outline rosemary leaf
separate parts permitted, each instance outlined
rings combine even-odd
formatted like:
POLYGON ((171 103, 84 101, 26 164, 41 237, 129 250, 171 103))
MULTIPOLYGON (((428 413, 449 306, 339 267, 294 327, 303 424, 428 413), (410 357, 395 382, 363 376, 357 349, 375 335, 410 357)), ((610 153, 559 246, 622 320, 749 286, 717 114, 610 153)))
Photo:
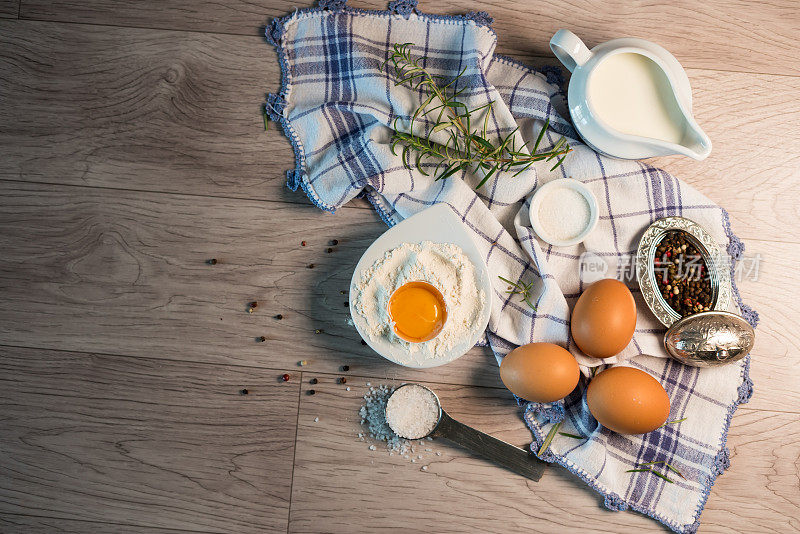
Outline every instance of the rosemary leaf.
POLYGON ((556 433, 562 424, 562 422, 557 422, 559 423, 554 424, 550 431, 548 433, 540 448, 537 453, 540 458, 548 449, 556 433))
POLYGON ((674 483, 671 479, 667 477, 667 476, 652 470, 650 472, 654 475, 660 478, 661 478, 669 483, 674 483))
POLYGON ((684 417, 678 420, 668 421, 664 423, 659 427, 657 428, 661 428, 667 425, 680 423, 681 422, 685 421, 687 418, 688 417, 684 417))
POLYGON ((472 134, 471 139, 477 142, 487 150, 490 151, 494 151, 495 149, 493 145, 488 141, 486 139, 479 136, 475 134, 472 134))
POLYGON ((450 127, 455 123, 451 122, 444 122, 435 126, 432 130, 435 133, 443 130, 450 127))
POLYGON ((485 174, 483 179, 479 183, 476 187, 476 189, 478 189, 484 185, 491 177, 495 172, 497 169, 497 167, 493 167, 489 172, 485 174))
POLYGON ((498 278, 507 283, 513 286, 515 286, 517 285, 513 282, 503 277, 498 275, 498 278))
POLYGON ((679 476, 685 480, 686 480, 686 477, 677 469, 671 465, 665 462, 665 464, 664 465, 670 470, 674 472, 679 476))
POLYGON ((549 117, 545 122, 544 126, 543 127, 538 136, 534 146, 531 152, 534 153, 537 151, 540 144, 547 129, 549 125, 549 117))
POLYGON ((563 432, 559 432, 560 435, 572 438, 582 440, 586 438, 583 436, 567 433, 563 432))
POLYGON ((440 175, 436 178, 439 179, 444 179, 452 175, 460 169, 460 165, 454 164, 451 165, 451 166, 440 175))
POLYGON ((550 172, 554 171, 554 170, 562 164, 566 157, 566 155, 565 155, 561 157, 554 166, 550 168, 550 172))

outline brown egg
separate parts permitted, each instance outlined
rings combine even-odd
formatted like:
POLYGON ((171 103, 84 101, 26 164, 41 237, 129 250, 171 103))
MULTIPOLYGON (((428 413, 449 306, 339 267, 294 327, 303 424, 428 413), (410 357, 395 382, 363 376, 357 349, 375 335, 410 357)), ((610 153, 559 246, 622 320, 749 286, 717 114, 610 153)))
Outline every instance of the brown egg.
POLYGON ((665 390, 658 381, 646 372, 630 367, 613 367, 599 373, 589 384, 586 394, 587 405, 590 411, 600 424, 613 431, 622 434, 640 434, 652 431, 660 426, 666 421, 670 411, 670 400, 665 390))
POLYGON ((571 333, 576 344, 586 355, 597 358, 605 358, 613 356, 622 351, 631 341, 636 325, 636 305, 630 290, 620 281, 613 279, 604 279, 593 283, 585 289, 575 304, 571 318, 571 333))
POLYGON ((580 374, 578 363, 572 354, 560 346, 550 343, 532 343, 516 348, 503 359, 500 366, 500 376, 506 387, 514 394, 527 400, 535 402, 553 402, 566 396, 574 389, 578 382, 580 374))

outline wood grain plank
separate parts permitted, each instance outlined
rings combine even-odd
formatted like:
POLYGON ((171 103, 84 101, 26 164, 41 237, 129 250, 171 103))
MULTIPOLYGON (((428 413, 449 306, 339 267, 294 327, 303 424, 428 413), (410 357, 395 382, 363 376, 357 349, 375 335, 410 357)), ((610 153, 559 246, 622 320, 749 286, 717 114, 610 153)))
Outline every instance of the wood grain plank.
MULTIPOLYGON (((377 531, 402 526, 407 532, 555 532, 559 530, 589 532, 665 532, 657 522, 635 513, 606 511, 601 498, 564 469, 550 466, 537 484, 475 457, 443 440, 423 441, 410 456, 416 459, 415 463, 396 454, 391 457, 379 442, 374 452, 356 436, 363 430, 359 424, 358 410, 366 387, 364 378, 348 381, 351 391, 329 381, 319 382, 314 396, 301 395, 290 525, 290 533, 377 531)), ((797 478, 800 465, 800 423, 795 415, 742 408, 734 417, 728 441, 732 454, 732 466, 716 483, 706 507, 700 532, 758 531, 779 533, 797 530, 800 525, 800 495, 797 491, 797 478)), ((432 384, 444 406, 454 417, 498 437, 521 446, 531 441, 508 391, 432 384)))
MULTIPOLYGON (((346 363, 354 375, 427 380, 447 383, 500 386, 496 365, 488 349, 476 349, 455 362, 432 370, 414 371, 391 364, 361 345, 357 332, 348 323, 347 291, 353 270, 361 254, 385 228, 371 211, 345 208, 333 217, 311 206, 61 186, 0 182, 0 248, 4 255, 0 268, 0 343, 227 364, 251 365, 279 370, 296 366, 299 359, 311 362, 304 370, 335 373, 346 363), (259 301, 255 314, 246 313, 247 302, 259 301), (340 240, 331 253, 325 253, 331 239, 340 240), (215 267, 204 263, 210 258, 220 259, 215 267)), ((755 354, 754 374, 758 385, 754 405, 764 408, 799 411, 800 343, 792 310, 800 281, 787 275, 800 258, 800 245, 751 240, 749 254, 761 254, 757 281, 745 279, 741 286, 745 299, 763 314, 755 354)))
POLYGON ((0 401, 3 415, 0 424, 0 513, 43 515, 55 519, 116 523, 144 527, 210 531, 258 532, 286 529, 299 387, 298 382, 280 383, 274 373, 257 369, 29 349, 0 347, 0 401))
POLYGON ((15 21, 0 23, 0 105, 3 124, 0 143, 4 148, 0 177, 46 182, 70 183, 129 189, 149 190, 308 202, 284 188, 284 172, 293 162, 291 146, 274 125, 265 133, 261 111, 266 92, 278 89, 279 71, 274 51, 258 36, 245 37, 15 21))
POLYGON ((20 7, 19 6, 20 0, 0 0, 0 18, 8 18, 17 19, 19 14, 20 7))
POLYGON ((108 522, 75 520, 69 519, 13 514, 3 512, 0 516, 0 531, 7 534, 19 533, 30 534, 51 534, 55 532, 62 534, 81 534, 103 532, 112 532, 168 534, 194 533, 198 531, 180 529, 158 528, 108 522))
MULTIPOLYGON (((278 76, 274 53, 261 38, 30 22, 0 24, 0 120, 4 125, 0 135, 5 157, 0 160, 0 179, 236 197, 308 203, 303 194, 287 191, 283 172, 294 165, 289 142, 274 128, 264 133, 259 107, 265 92, 275 88, 278 76)), ((729 209, 735 228, 743 238, 760 238, 797 220, 800 208, 795 200, 800 194, 800 123, 795 119, 800 113, 800 78, 690 70, 698 119, 714 141, 714 152, 704 163, 672 157, 653 160, 729 209)), ((546 63, 532 56, 519 56, 527 62, 546 63)), ((793 233, 780 239, 800 241, 793 233)), ((366 201, 353 203, 367 209, 366 201)))
MULTIPOLYGON (((800 25, 794 0, 759 2, 715 0, 700 3, 684 0, 669 2, 640 2, 585 0, 573 0, 557 3, 527 3, 522 10, 516 3, 499 0, 474 1, 448 0, 439 2, 420 2, 420 9, 426 13, 453 14, 484 10, 495 18, 493 28, 499 33, 501 53, 532 53, 549 57, 548 40, 561 27, 571 28, 591 46, 608 39, 625 36, 641 37, 658 42, 675 54, 684 65, 693 67, 779 74, 800 72, 796 59, 800 50, 796 40, 800 25)), ((290 13, 299 5, 293 0, 237 0, 221 3, 211 0, 178 0, 131 4, 121 4, 112 0, 26 0, 22 7, 22 17, 49 20, 243 34, 251 35, 272 18, 290 13)), ((387 2, 380 0, 351 0, 351 6, 369 9, 386 9, 387 2)), ((300 7, 315 5, 311 2, 302 2, 300 7)))

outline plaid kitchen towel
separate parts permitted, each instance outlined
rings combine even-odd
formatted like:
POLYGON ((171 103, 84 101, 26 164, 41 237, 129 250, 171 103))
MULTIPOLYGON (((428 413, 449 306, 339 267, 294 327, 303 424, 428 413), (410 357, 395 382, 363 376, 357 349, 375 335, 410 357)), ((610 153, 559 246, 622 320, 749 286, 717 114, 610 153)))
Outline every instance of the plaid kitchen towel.
MULTIPOLYGON (((665 330, 651 315, 628 268, 643 230, 656 219, 677 214, 695 220, 729 251, 731 272, 744 247, 731 231, 726 211, 664 171, 642 162, 618 160, 599 155, 580 142, 567 117, 558 71, 538 72, 494 52, 497 39, 487 13, 471 13, 460 17, 419 14, 415 0, 390 1, 388 12, 347 8, 343 0, 329 0, 272 22, 265 35, 277 47, 282 76, 280 93, 268 95, 266 109, 271 119, 280 123, 295 149, 296 166, 287 173, 289 188, 301 188, 316 206, 332 212, 356 196, 365 196, 389 226, 438 202, 447 203, 471 231, 495 281, 487 340, 499 362, 515 346, 535 341, 551 341, 567 347, 577 356, 585 376, 576 391, 563 402, 546 405, 526 403, 524 417, 534 436, 533 450, 537 450, 554 422, 562 421, 561 431, 585 437, 577 439, 557 434, 543 459, 564 466, 604 496, 605 506, 616 511, 630 508, 656 518, 678 532, 694 532, 714 480, 729 465, 726 437, 733 411, 753 393, 748 373, 750 358, 716 369, 690 368, 667 358, 660 343, 665 330), (518 128, 517 142, 532 142, 547 119, 551 123, 544 143, 551 146, 564 135, 574 150, 554 172, 548 163, 518 175, 498 174, 476 191, 480 177, 464 172, 439 181, 407 167, 390 149, 391 125, 409 129, 411 113, 421 104, 423 93, 400 85, 380 68, 392 44, 413 43, 413 53, 431 73, 453 77, 462 71, 459 100, 473 109, 494 100, 489 135, 498 138, 518 128), (582 393, 595 365, 634 365, 660 380, 671 400, 670 420, 683 420, 641 436, 622 436, 598 426, 587 410, 582 393), (570 343, 569 311, 585 285, 578 265, 587 259, 606 276, 626 278, 639 310, 634 339, 621 355, 601 361, 585 357, 570 343), (554 248, 538 240, 529 226, 527 196, 539 185, 564 176, 582 180, 599 200, 600 220, 592 235, 579 246, 554 248), (497 276, 535 284, 537 308, 533 310, 507 291, 497 276), (645 472, 627 473, 634 465, 666 460, 686 478, 671 474, 672 483, 645 472)), ((730 305, 755 325, 757 314, 743 304, 734 285, 736 302, 730 305)))

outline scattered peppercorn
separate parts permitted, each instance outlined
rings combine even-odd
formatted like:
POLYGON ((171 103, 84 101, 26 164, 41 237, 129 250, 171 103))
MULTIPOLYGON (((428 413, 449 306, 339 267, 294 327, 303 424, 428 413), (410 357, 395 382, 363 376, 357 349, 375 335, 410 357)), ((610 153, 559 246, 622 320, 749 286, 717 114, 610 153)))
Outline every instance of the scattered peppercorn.
POLYGON ((342 371, 345 372, 349 371, 349 365, 343 365, 341 368, 342 371))
POLYGON ((318 379, 317 378, 313 378, 308 382, 313 385, 314 385, 318 383, 318 379))
POLYGON ((249 393, 248 389, 244 388, 246 389, 242 389, 240 392, 241 395, 247 395, 249 393))
POLYGON ((301 241, 301 246, 306 246, 307 242, 306 244, 306 241, 301 241))
POLYGON ((343 305, 345 306, 343 307, 349 307, 349 303, 348 301, 344 301, 343 305))
POLYGON ((281 377, 281 378, 284 382, 288 382, 290 379, 290 375, 288 374, 283 374, 281 377))
POLYGON ((346 295, 347 293, 347 291, 343 290, 341 290, 340 293, 342 295, 346 295))
POLYGON ((300 367, 307 365, 307 360, 302 360, 298 362, 298 366, 302 366, 300 367))
POLYGON ((309 264, 307 267, 307 268, 312 269, 314 268, 314 264, 312 263, 313 264, 309 264))
POLYGON ((259 336, 258 338, 257 336, 257 341, 260 342, 264 342, 266 341, 266 337, 264 336, 259 336))
POLYGON ((330 244, 333 246, 335 246, 339 244, 339 241, 336 239, 334 239, 330 241, 330 244))
POLYGON ((345 377, 340 377, 339 379, 339 383, 342 384, 346 384, 347 381, 345 377))
POLYGON ((215 258, 213 258, 209 260, 206 262, 210 265, 216 265, 218 262, 219 261, 215 258))
POLYGON ((335 250, 332 248, 327 248, 326 251, 326 253, 331 253, 335 250))
POLYGON ((258 302, 256 301, 254 301, 249 304, 250 308, 257 308, 258 304, 258 302))
POLYGON ((316 393, 314 389, 310 389, 309 391, 308 389, 308 395, 314 395, 316 393))
POLYGON ((322 332, 322 330, 320 329, 316 329, 315 332, 315 334, 321 334, 322 332))
POLYGON ((282 320, 283 318, 282 314, 277 314, 276 316, 275 314, 275 319, 278 320, 282 320))

